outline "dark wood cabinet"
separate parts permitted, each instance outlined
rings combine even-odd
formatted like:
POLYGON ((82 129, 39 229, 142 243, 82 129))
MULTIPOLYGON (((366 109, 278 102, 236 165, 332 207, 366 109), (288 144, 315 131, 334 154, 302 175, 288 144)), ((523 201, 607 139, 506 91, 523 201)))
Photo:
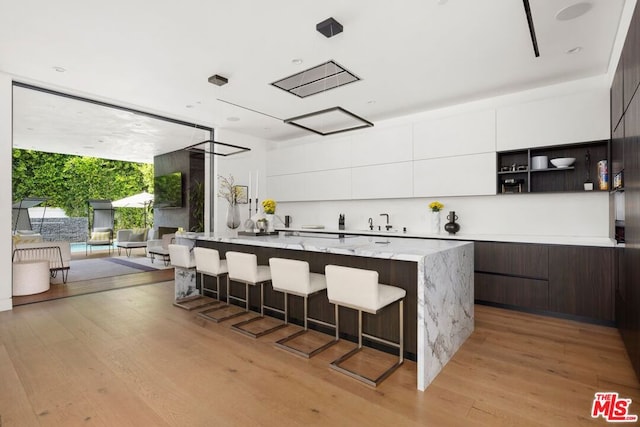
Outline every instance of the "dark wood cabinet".
POLYGON ((613 131, 611 141, 611 163, 610 172, 612 176, 624 170, 624 134, 625 122, 624 117, 619 121, 617 126, 613 131))
POLYGON ((623 85, 624 80, 623 80, 624 62, 622 57, 616 70, 613 83, 610 91, 611 113, 611 128, 613 132, 618 126, 619 122, 623 115, 625 106, 624 102, 623 85))
POLYGON ((530 279, 483 273, 476 273, 474 277, 475 297, 476 300, 484 301, 531 309, 548 310, 549 295, 548 282, 547 280, 530 279))
MULTIPOLYGON (((640 7, 636 6, 623 49, 621 59, 623 71, 623 94, 625 111, 629 106, 640 83, 640 7)), ((620 83, 614 80, 614 86, 620 83)))
POLYGON ((476 242, 474 250, 474 268, 476 272, 490 273, 497 274, 530 278, 543 279, 548 279, 548 246, 537 244, 492 242, 476 242))
MULTIPOLYGON (((534 148, 522 150, 503 152, 498 152, 497 165, 497 193, 558 192, 584 191, 584 183, 588 178, 593 182, 595 191, 600 190, 598 184, 598 160, 609 160, 609 140, 603 140, 583 143, 534 148), (549 162, 547 168, 541 169, 531 169, 531 159, 537 156, 546 156, 549 162), (552 165, 550 161, 555 158, 566 158, 568 157, 576 159, 573 165, 562 168, 558 168, 552 165), (588 152, 590 156, 590 163, 587 163, 586 156, 588 152)), ((608 186, 601 191, 609 191, 608 186)))
POLYGON ((479 302, 503 305, 518 309, 534 310, 551 314, 567 315, 578 319, 612 323, 614 319, 614 248, 495 242, 476 242, 474 251, 475 255, 475 299, 479 302))
POLYGON ((614 270, 613 248, 607 248, 576 246, 549 246, 549 307, 550 311, 613 322, 614 320, 614 288, 613 284, 614 270))

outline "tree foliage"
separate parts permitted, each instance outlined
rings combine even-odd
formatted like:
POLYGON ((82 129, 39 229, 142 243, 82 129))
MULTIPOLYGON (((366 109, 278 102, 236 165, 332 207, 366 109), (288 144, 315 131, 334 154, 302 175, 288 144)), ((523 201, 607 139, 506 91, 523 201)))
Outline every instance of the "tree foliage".
MULTIPOLYGON (((62 208, 69 217, 82 217, 88 215, 87 199, 104 199, 115 200, 139 193, 143 191, 153 192, 153 165, 96 158, 66 155, 27 150, 13 149, 13 200, 17 201, 25 197, 45 197, 49 199, 47 205, 62 208)), ((116 213, 117 228, 140 227, 143 223, 143 209, 127 208, 117 208, 116 213)))

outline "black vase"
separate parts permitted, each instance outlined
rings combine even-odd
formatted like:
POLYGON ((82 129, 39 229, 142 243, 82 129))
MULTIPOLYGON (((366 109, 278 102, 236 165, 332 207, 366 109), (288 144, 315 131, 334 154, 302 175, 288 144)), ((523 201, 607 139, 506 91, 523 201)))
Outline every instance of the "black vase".
POLYGON ((450 234, 454 234, 458 232, 460 230, 460 226, 456 221, 458 218, 454 211, 450 211, 448 217, 447 215, 447 219, 450 221, 444 225, 444 229, 450 234))

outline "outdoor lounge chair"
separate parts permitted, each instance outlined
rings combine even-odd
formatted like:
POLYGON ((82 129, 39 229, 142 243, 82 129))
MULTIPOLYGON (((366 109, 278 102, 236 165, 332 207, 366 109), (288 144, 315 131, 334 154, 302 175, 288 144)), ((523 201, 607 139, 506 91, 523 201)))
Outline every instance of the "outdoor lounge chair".
POLYGON ((118 231, 116 241, 117 239, 118 255, 124 247, 127 257, 130 257, 132 249, 137 248, 144 248, 146 255, 147 245, 147 240, 150 229, 142 228, 144 229, 123 229, 118 231))
POLYGON ((175 237, 175 233, 170 233, 168 234, 164 234, 161 239, 148 240, 147 245, 147 252, 150 257, 153 264, 156 255, 161 256, 166 267, 170 264, 170 259, 169 244, 174 243, 175 237))
POLYGON ((107 246, 111 255, 114 233, 114 210, 110 200, 88 200, 90 216, 90 228, 91 232, 87 241, 85 253, 87 255, 90 250, 95 246, 107 246))

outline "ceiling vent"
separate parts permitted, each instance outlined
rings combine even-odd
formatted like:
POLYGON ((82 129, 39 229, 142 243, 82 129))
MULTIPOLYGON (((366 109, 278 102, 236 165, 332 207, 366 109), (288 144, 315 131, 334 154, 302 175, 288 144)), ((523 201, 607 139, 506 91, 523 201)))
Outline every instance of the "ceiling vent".
POLYGON ((337 21, 332 17, 331 17, 321 22, 316 25, 316 30, 328 38, 335 36, 343 31, 343 26, 337 21))
POLYGON ((218 86, 222 86, 228 83, 228 79, 220 75, 216 74, 208 78, 208 82, 218 86))
POLYGON ((327 62, 274 82, 270 84, 301 98, 303 98, 361 80, 360 78, 331 59, 327 62))

